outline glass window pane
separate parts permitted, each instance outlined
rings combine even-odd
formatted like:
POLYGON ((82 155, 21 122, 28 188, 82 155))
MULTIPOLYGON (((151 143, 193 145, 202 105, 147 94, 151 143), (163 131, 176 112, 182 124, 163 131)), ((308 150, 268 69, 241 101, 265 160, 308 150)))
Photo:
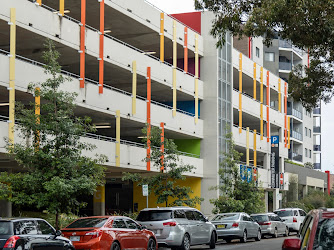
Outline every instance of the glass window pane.
POLYGON ((231 83, 231 72, 232 68, 231 70, 231 65, 229 62, 227 65, 227 74, 226 81, 229 83, 231 83))
POLYGON ((222 79, 225 80, 226 80, 226 72, 227 74, 226 69, 226 62, 224 61, 222 61, 222 79))

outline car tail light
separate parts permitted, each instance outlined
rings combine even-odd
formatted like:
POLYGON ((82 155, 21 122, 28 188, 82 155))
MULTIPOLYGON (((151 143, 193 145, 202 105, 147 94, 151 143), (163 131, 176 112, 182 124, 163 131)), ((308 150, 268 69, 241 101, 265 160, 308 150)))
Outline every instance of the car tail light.
POLYGON ((260 222, 257 224, 262 225, 271 225, 271 222, 270 221, 266 221, 264 222, 260 222))
POLYGON ((238 227, 239 225, 239 224, 235 222, 235 223, 232 224, 232 227, 238 227))
POLYGON ((92 231, 94 232, 89 232, 84 235, 87 236, 91 236, 91 239, 97 238, 101 236, 102 235, 102 231, 92 231))
POLYGON ((297 223, 297 218, 295 217, 293 217, 293 222, 296 223, 297 223))
POLYGON ((4 248, 14 248, 17 240, 21 238, 18 236, 13 236, 9 238, 6 242, 4 246, 4 248))
POLYGON ((176 226, 178 224, 175 222, 167 222, 163 223, 163 226, 167 226, 172 227, 176 226))

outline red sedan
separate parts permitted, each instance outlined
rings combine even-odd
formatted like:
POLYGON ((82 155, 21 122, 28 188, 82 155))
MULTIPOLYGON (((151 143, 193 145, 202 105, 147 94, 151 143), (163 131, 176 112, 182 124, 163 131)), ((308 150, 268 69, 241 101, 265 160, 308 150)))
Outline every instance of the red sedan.
POLYGON ((298 238, 286 239, 284 241, 282 247, 283 250, 325 250, 334 249, 334 209, 316 209, 318 210, 313 210, 306 216, 304 220, 301 228, 298 234, 298 238))
POLYGON ((154 233, 144 228, 139 224, 130 218, 122 216, 96 216, 92 217, 83 217, 73 222, 61 230, 64 236, 70 239, 76 249, 107 250, 136 249, 140 249, 157 250, 158 248, 156 238, 154 233))

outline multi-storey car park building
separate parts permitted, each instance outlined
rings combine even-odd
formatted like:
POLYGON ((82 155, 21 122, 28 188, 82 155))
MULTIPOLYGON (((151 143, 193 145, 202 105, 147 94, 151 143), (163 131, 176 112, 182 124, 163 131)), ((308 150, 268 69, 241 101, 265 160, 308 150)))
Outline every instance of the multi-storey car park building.
MULTIPOLYGON (((27 104, 35 98, 27 92, 27 85, 31 82, 41 82, 47 78, 43 71, 41 55, 45 38, 53 40, 61 56, 62 73, 73 79, 62 86, 65 90, 78 93, 75 115, 80 116, 89 115, 98 128, 96 134, 87 134, 82 140, 95 144, 98 152, 108 156, 105 186, 99 187, 94 197, 87 197, 88 207, 81 212, 88 215, 140 210, 146 206, 146 198, 142 196, 141 189, 132 183, 120 180, 124 171, 146 173, 161 171, 144 160, 147 150, 141 142, 142 130, 146 123, 163 128, 165 137, 174 139, 181 153, 182 163, 194 165, 196 170, 186 174, 187 179, 184 184, 191 187, 196 195, 206 199, 198 208, 207 214, 211 214, 212 206, 208 200, 219 197, 219 192, 208 189, 220 183, 218 170, 227 149, 225 140, 226 128, 231 129, 238 150, 244 154, 241 165, 246 165, 267 192, 274 192, 273 209, 279 206, 279 190, 288 190, 289 179, 284 170, 284 159, 288 157, 292 142, 287 90, 287 83, 264 67, 258 60, 252 59, 233 48, 233 39, 227 34, 225 46, 216 49, 216 39, 209 35, 213 15, 207 11, 172 15, 168 15, 143 0, 84 0, 78 1, 30 0, 0 0, 0 93, 1 137, 13 138, 16 142, 22 140, 10 129, 16 125, 13 106, 16 100, 27 104), (279 152, 276 172, 280 185, 273 187, 271 163, 271 136, 279 136, 279 152)), ((6 155, 5 142, 0 140, 0 171, 21 171, 20 167, 6 155)), ((3 215, 11 215, 11 204, 0 200, 0 207, 3 215)), ((149 197, 149 206, 156 206, 154 197, 149 197)))

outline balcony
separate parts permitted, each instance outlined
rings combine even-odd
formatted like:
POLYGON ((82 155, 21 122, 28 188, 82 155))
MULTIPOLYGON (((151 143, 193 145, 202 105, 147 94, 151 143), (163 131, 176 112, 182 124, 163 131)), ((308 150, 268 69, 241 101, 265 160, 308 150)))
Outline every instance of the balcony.
POLYGON ((302 112, 291 107, 288 107, 287 111, 287 115, 291 115, 301 120, 303 120, 303 114, 302 112))
POLYGON ((300 133, 296 131, 292 130, 291 133, 291 137, 298 140, 302 141, 303 139, 303 135, 300 133))
POLYGON ((291 71, 292 69, 292 63, 290 62, 279 62, 279 70, 286 70, 291 71))
POLYGON ((321 145, 314 145, 314 151, 321 151, 321 145))
POLYGON ((289 152, 289 159, 300 162, 304 161, 303 160, 303 156, 298 153, 294 152, 289 152))
POLYGON ((321 108, 316 108, 314 109, 313 110, 313 114, 318 115, 316 114, 321 114, 321 108))
POLYGON ((313 132, 316 133, 321 133, 321 127, 319 126, 314 126, 313 128, 313 132))
POLYGON ((320 169, 321 171, 321 163, 314 163, 314 169, 320 169))
POLYGON ((292 48, 292 43, 290 41, 279 39, 279 47, 286 48, 292 48))

